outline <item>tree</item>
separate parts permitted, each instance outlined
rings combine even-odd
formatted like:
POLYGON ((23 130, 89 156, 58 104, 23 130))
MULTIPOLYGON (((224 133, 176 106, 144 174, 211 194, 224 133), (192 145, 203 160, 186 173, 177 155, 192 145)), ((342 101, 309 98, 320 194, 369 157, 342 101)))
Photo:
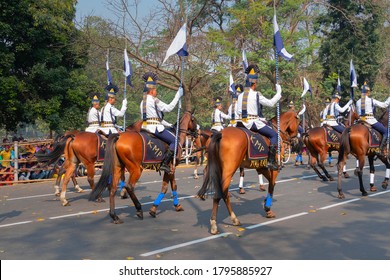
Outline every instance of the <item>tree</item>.
POLYGON ((0 15, 0 57, 5 58, 0 61, 0 89, 3 93, 0 98, 3 106, 0 112, 1 125, 5 126, 7 130, 14 130, 19 122, 32 122, 36 119, 40 118, 48 122, 50 129, 58 131, 63 130, 70 126, 79 127, 84 123, 86 110, 88 106, 87 91, 95 87, 83 74, 82 70, 87 60, 86 45, 77 41, 81 33, 74 27, 75 8, 76 0, 43 0, 39 1, 27 0, 8 1, 0 0, 0 7, 2 11, 0 15), (74 117, 69 117, 70 113, 74 117))
POLYGON ((347 0, 326 0, 327 12, 318 18, 319 30, 325 38, 319 50, 320 60, 324 70, 323 75, 324 79, 340 71, 341 81, 345 81, 347 91, 344 95, 349 96, 349 67, 350 59, 353 59, 354 64, 358 77, 358 82, 361 86, 366 80, 372 87, 376 79, 385 53, 385 31, 386 27, 384 23, 386 14, 389 10, 389 3, 385 0, 370 1, 366 0, 355 1, 347 0))

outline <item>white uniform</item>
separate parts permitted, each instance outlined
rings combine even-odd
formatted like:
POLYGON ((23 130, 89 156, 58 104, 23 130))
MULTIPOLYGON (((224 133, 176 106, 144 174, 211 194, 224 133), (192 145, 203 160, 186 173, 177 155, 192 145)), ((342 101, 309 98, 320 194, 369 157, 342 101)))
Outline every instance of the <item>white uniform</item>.
POLYGON ((100 113, 96 108, 92 107, 91 107, 88 113, 87 122, 88 122, 88 126, 85 130, 85 131, 94 133, 99 129, 101 129, 100 124, 100 113))
POLYGON ((117 129, 115 127, 116 121, 116 117, 120 117, 124 116, 125 113, 127 108, 127 101, 125 98, 122 103, 121 111, 117 109, 109 103, 105 103, 107 104, 101 109, 102 120, 101 125, 101 129, 104 133, 109 134, 110 132, 113 133, 118 133, 117 129))
MULTIPOLYGON (((249 129, 250 129, 254 123, 258 129, 260 129, 267 125, 263 122, 264 118, 260 118, 258 115, 257 95, 259 95, 259 103, 266 106, 272 107, 280 100, 281 96, 281 87, 277 84, 277 92, 272 99, 268 99, 258 92, 251 89, 249 91, 247 101, 247 120, 245 121, 241 120, 244 126, 249 129)), ((237 112, 242 119, 242 105, 244 93, 238 97, 238 108, 237 112)))
POLYGON ((224 127, 223 126, 224 120, 230 120, 230 116, 224 113, 217 108, 215 108, 212 116, 213 120, 213 123, 211 129, 214 130, 219 131, 223 130, 224 127))
MULTIPOLYGON (((385 102, 381 102, 370 97, 366 96, 365 101, 365 121, 370 124, 372 125, 378 122, 374 116, 373 111, 373 106, 377 106, 382 108, 386 108, 389 107, 390 103, 390 96, 385 102)), ((357 112, 361 117, 361 99, 359 99, 356 104, 357 112)))
MULTIPOLYGON (((171 103, 167 104, 160 100, 158 98, 148 94, 146 98, 146 125, 143 125, 142 128, 147 130, 152 133, 159 132, 163 131, 165 128, 162 122, 162 112, 171 112, 175 107, 179 100, 180 96, 180 88, 171 102, 171 103)), ((143 114, 143 100, 140 104, 141 119, 143 114)))
POLYGON ((346 111, 352 103, 352 100, 349 100, 347 104, 343 107, 342 107, 336 102, 332 102, 331 104, 327 105, 323 112, 323 120, 324 118, 323 124, 326 124, 330 126, 335 126, 339 125, 336 117, 339 113, 342 113, 346 111), (329 110, 330 107, 330 112, 329 110), (329 115, 328 113, 329 111, 329 115))

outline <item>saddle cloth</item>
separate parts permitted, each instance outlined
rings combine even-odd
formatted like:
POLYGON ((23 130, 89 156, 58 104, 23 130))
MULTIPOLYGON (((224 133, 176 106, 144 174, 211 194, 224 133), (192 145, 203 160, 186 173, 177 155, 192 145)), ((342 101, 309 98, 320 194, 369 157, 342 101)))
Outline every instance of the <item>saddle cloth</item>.
POLYGON ((94 133, 96 134, 98 138, 97 153, 97 160, 98 162, 102 162, 104 159, 105 155, 106 145, 107 139, 100 134, 98 133, 94 133))
POLYGON ((327 144, 330 146, 338 147, 340 146, 341 138, 341 134, 334 130, 331 126, 325 125, 323 126, 325 130, 327 144))
POLYGON ((143 143, 142 148, 143 148, 142 155, 142 164, 158 164, 162 162, 164 154, 168 147, 167 143, 159 139, 152 134, 148 132, 144 131, 140 131, 142 132, 138 132, 142 139, 143 143))
POLYGON ((369 147, 372 148, 379 148, 381 143, 382 138, 381 133, 371 127, 369 127, 370 136, 369 141, 369 147))
POLYGON ((248 142, 248 149, 247 156, 249 160, 262 160, 268 158, 269 147, 268 146, 264 139, 265 138, 258 133, 254 132, 242 127, 236 127, 242 130, 246 134, 248 142))

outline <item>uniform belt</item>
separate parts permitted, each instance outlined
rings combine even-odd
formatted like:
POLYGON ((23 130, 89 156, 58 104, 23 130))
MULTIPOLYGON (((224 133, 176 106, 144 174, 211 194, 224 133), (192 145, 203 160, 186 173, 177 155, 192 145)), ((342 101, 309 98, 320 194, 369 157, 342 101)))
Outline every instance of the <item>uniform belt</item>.
POLYGON ((330 120, 328 119, 331 119, 335 120, 335 117, 330 115, 328 115, 327 114, 326 119, 330 120))
POLYGON ((95 122, 89 122, 89 125, 99 125, 99 122, 97 121, 93 121, 95 122))
POLYGON ((365 114, 366 117, 373 117, 375 115, 371 114, 365 114))
POLYGON ((213 126, 220 126, 223 124, 220 122, 217 122, 213 123, 213 126))
POLYGON ((161 119, 159 118, 147 118, 147 121, 156 121, 161 122, 161 119))
POLYGON ((101 126, 104 127, 112 127, 115 125, 111 122, 103 122, 101 126))

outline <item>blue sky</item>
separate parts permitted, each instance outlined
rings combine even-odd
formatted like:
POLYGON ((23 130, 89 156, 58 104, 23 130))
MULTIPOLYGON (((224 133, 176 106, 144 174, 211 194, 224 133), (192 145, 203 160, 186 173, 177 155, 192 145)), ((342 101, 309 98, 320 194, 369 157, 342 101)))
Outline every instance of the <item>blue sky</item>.
MULTIPOLYGON (((88 15, 100 16, 105 18, 116 17, 112 11, 110 11, 108 3, 113 0, 78 0, 76 7, 76 18, 78 21, 81 17, 90 16, 88 15)), ((146 12, 149 7, 155 7, 158 3, 154 0, 140 0, 140 7, 139 12, 145 11, 146 12)))

